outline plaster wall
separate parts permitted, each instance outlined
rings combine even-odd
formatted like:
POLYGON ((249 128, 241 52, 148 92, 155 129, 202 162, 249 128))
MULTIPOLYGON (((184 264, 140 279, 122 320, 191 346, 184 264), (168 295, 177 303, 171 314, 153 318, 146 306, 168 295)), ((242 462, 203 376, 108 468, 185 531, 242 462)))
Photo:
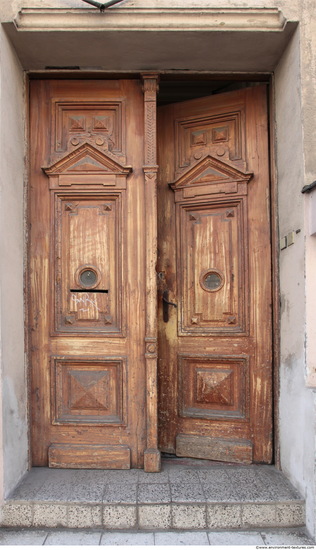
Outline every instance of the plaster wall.
POLYGON ((2 450, 0 454, 0 475, 4 481, 0 485, 1 496, 6 496, 25 472, 27 468, 27 410, 26 373, 24 351, 24 310, 23 306, 24 240, 24 158, 25 154, 24 143, 24 115, 25 111, 23 74, 15 55, 2 29, 0 29, 0 99, 0 167, 0 233, 1 237, 0 248, 1 265, 0 276, 1 316, 1 335, 0 339, 1 355, 0 405, 3 409, 0 418, 0 434, 2 450))
MULTIPOLYGON (((280 409, 279 413, 280 457, 282 469, 307 500, 307 521, 310 532, 315 534, 315 394, 308 381, 315 364, 315 343, 316 309, 315 305, 316 285, 316 237, 309 237, 306 219, 308 207, 307 200, 301 193, 302 187, 316 179, 316 138, 315 125, 316 99, 316 6, 314 0, 261 0, 241 1, 226 0, 221 2, 221 7, 242 8, 254 7, 279 8, 289 21, 299 21, 299 28, 283 55, 275 71, 276 153, 280 238, 294 232, 294 244, 280 252, 281 324, 280 409)), ((2 31, 1 36, 0 89, 1 96, 0 119, 1 172, 0 179, 2 198, 1 235, 6 235, 1 252, 2 261, 1 284, 1 316, 2 320, 1 345, 2 390, 3 400, 3 433, 5 484, 7 494, 27 468, 26 388, 23 349, 23 312, 22 283, 23 263, 23 115, 24 111, 22 71, 2 31)), ((13 0, 0 5, 0 21, 11 21, 22 7, 59 8, 87 7, 81 0, 13 0)), ((155 8, 183 7, 183 0, 126 0, 119 6, 155 8)), ((185 7, 219 7, 219 0, 186 0, 185 7)))
POLYGON ((315 489, 314 484, 307 481, 314 479, 315 431, 315 412, 314 393, 306 387, 305 356, 305 275, 304 196, 300 193, 305 181, 303 139, 299 44, 299 30, 297 32, 275 71, 276 120, 277 134, 276 152, 278 175, 279 229, 281 238, 294 232, 294 243, 280 251, 281 324, 281 357, 280 380, 280 456, 282 469, 307 500, 308 524, 310 530, 314 531, 314 505, 315 489))

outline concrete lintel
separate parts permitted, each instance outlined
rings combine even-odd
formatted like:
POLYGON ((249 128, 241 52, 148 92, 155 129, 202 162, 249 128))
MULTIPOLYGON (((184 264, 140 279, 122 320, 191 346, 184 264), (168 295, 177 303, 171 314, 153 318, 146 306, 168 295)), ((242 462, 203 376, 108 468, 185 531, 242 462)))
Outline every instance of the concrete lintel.
POLYGON ((3 23, 4 28, 13 45, 23 68, 30 71, 79 67, 83 71, 142 72, 150 70, 159 71, 175 70, 179 71, 238 72, 272 72, 276 66, 297 25, 286 21, 279 9, 251 9, 247 8, 203 9, 170 8, 158 10, 153 8, 143 9, 125 8, 108 10, 104 13, 89 9, 22 9, 14 21, 3 23))
POLYGON ((281 32, 287 23, 280 9, 256 8, 243 8, 239 9, 231 8, 171 8, 154 9, 134 8, 122 7, 117 9, 109 9, 102 13, 95 9, 79 9, 59 8, 55 9, 35 8, 23 8, 14 20, 16 27, 19 31, 45 31, 57 30, 64 31, 69 30, 92 31, 152 31, 197 31, 214 31, 281 32))

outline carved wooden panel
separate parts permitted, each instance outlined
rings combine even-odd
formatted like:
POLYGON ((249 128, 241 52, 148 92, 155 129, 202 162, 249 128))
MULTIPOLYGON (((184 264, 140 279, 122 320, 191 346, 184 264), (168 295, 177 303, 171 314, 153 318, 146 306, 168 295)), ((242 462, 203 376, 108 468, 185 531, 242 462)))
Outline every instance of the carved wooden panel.
POLYGON ((247 325, 247 244, 245 228, 245 216, 246 206, 243 198, 233 201, 208 203, 204 204, 179 205, 178 271, 180 286, 180 309, 179 330, 181 334, 241 333, 245 332, 247 325))
POLYGON ((244 419, 248 416, 249 400, 249 369, 247 357, 233 356, 220 356, 202 355, 192 356, 180 355, 178 359, 179 365, 179 415, 183 417, 213 419, 244 419))
POLYGON ((247 195, 248 189, 248 184, 254 174, 238 170, 226 157, 220 160, 211 155, 207 155, 184 172, 171 186, 175 193, 175 201, 178 202, 184 199, 213 195, 229 195, 234 194, 243 195, 247 195))
POLYGON ((84 186, 89 189, 108 187, 126 188, 126 178, 133 169, 130 167, 126 167, 114 160, 107 154, 101 152, 90 144, 85 142, 80 146, 60 159, 50 167, 42 169, 49 176, 49 185, 50 189, 67 187, 76 188, 81 188, 84 186))
POLYGON ((79 358, 51 357, 51 395, 53 407, 52 412, 52 424, 65 424, 69 423, 82 424, 123 424, 125 419, 126 397, 124 393, 126 378, 126 361, 122 358, 104 358, 100 359, 86 358, 79 358))
POLYGON ((76 100, 53 100, 52 107, 53 148, 52 153, 60 153, 71 150, 85 142, 88 142, 106 152, 118 158, 121 162, 125 162, 125 127, 124 123, 125 115, 125 104, 124 100, 110 101, 90 101, 84 102, 76 100))
POLYGON ((243 132, 244 116, 244 111, 242 106, 234 106, 220 113, 211 110, 208 114, 202 113, 185 117, 175 121, 175 127, 176 151, 175 160, 176 164, 175 169, 177 175, 204 156, 211 153, 220 158, 228 155, 231 160, 235 161, 236 165, 244 167, 245 149, 243 132))
POLYGON ((54 255, 55 271, 54 301, 55 305, 55 328, 57 332, 116 334, 122 334, 122 320, 125 309, 125 296, 122 283, 124 264, 124 236, 121 194, 64 194, 56 193, 54 201, 55 233, 54 255))

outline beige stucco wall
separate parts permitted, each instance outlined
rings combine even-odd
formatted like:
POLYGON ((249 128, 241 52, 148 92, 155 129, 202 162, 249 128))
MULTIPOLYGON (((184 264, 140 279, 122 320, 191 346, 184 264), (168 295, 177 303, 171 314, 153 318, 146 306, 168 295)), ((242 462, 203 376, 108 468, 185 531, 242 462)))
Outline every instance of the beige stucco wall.
MULTIPOLYGON (((295 231, 294 244, 280 252, 281 317, 280 403, 278 426, 280 437, 280 453, 282 469, 307 500, 307 521, 310 532, 315 533, 315 393, 307 382, 310 367, 315 364, 313 336, 316 324, 315 290, 316 272, 316 237, 309 236, 306 222, 307 200, 301 193, 302 186, 316 180, 316 133, 315 129, 316 97, 316 6, 314 0, 254 0, 248 1, 210 0, 126 0, 119 6, 164 8, 175 7, 231 7, 244 8, 251 7, 280 8, 287 20, 300 22, 298 30, 275 68, 275 145, 279 210, 279 226, 280 238, 295 231)), ((3 429, 2 438, 4 451, 0 458, 3 458, 4 486, 7 494, 27 467, 27 450, 26 394, 23 333, 23 209, 23 118, 24 112, 23 85, 23 73, 2 31, 1 33, 0 82, 1 97, 0 116, 1 174, 1 219, 2 251, 1 292, 1 369, 0 394, 3 398, 3 429)), ((61 8, 88 7, 80 0, 15 0, 0 4, 0 21, 11 21, 22 7, 61 8)))

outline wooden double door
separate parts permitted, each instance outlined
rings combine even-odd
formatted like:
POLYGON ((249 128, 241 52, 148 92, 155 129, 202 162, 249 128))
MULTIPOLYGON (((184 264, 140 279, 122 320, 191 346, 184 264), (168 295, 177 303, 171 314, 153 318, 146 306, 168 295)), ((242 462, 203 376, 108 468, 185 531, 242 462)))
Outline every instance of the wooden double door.
POLYGON ((98 468, 144 467, 148 471, 159 471, 161 451, 183 456, 242 463, 270 463, 272 454, 271 341, 271 274, 266 86, 256 86, 237 91, 164 106, 157 111, 157 76, 148 74, 137 80, 74 81, 38 80, 31 82, 30 114, 29 265, 29 307, 32 459, 35 466, 98 468))

